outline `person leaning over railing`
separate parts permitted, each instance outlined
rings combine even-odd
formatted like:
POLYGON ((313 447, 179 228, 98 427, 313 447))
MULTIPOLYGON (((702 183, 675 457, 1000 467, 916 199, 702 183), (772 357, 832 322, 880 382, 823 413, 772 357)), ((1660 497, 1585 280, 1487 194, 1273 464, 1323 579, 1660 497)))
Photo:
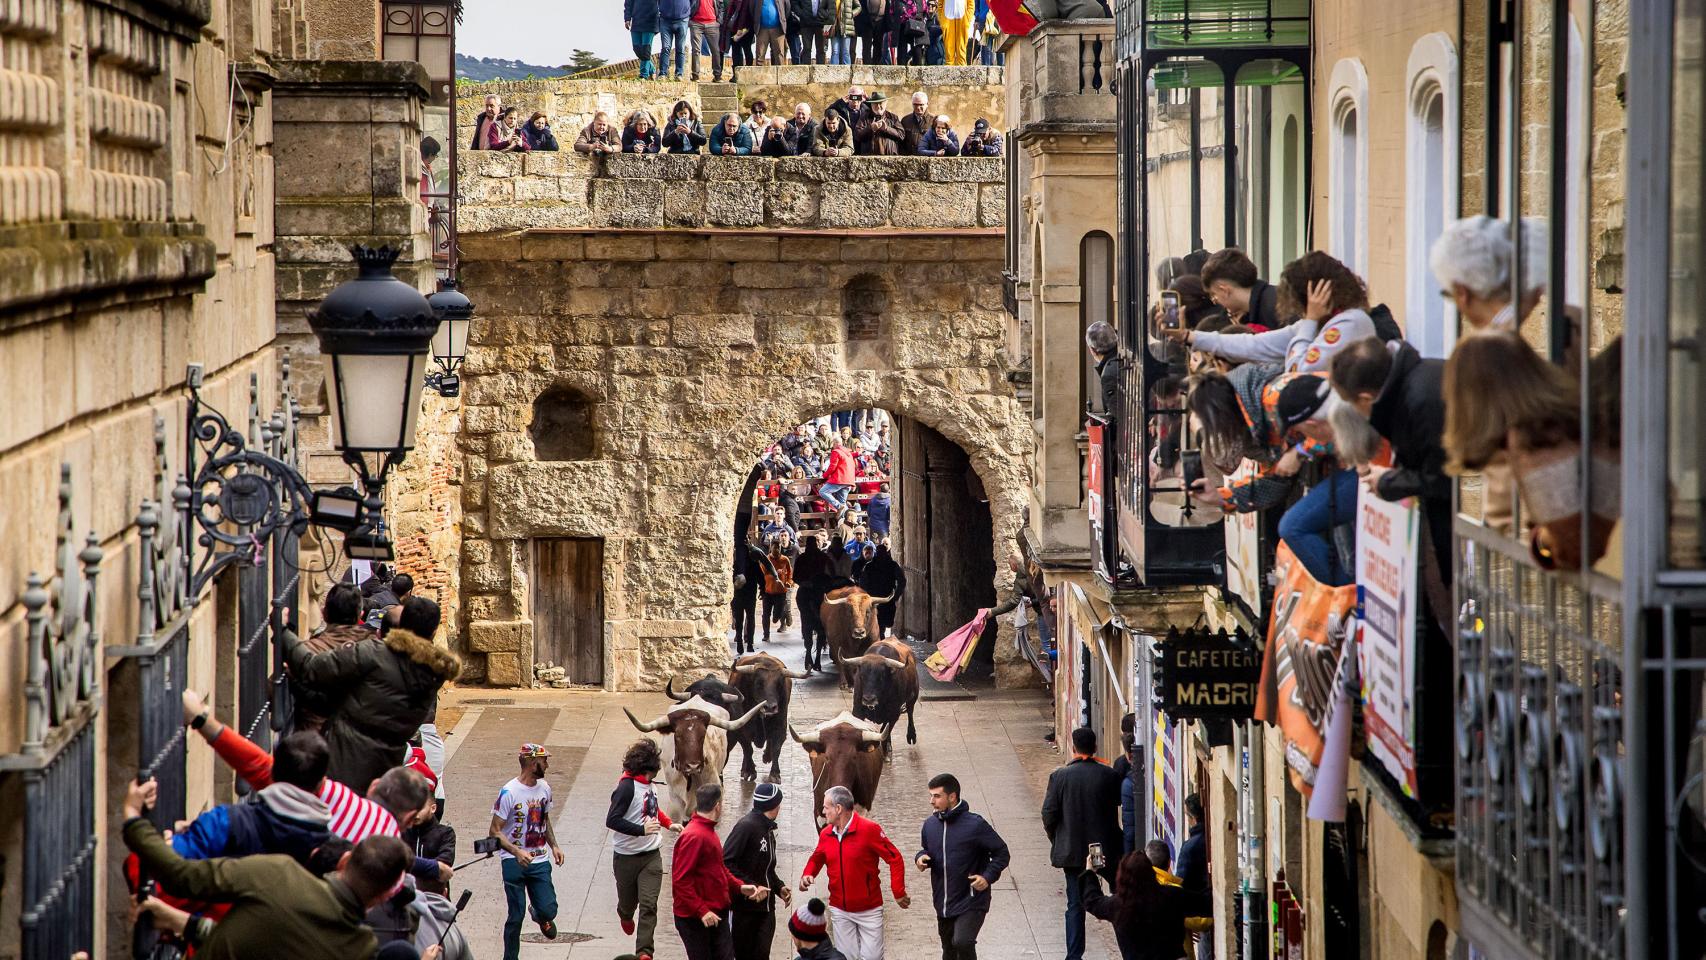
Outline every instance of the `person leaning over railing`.
POLYGON ((661 149, 661 138, 651 115, 643 110, 637 110, 630 115, 623 132, 621 143, 623 153, 650 154, 658 154, 661 149))
POLYGON ((982 118, 975 120, 973 131, 964 140, 961 145, 961 156, 998 157, 1002 155, 1004 145, 1002 136, 991 129, 989 122, 982 118))
POLYGON ((854 152, 852 132, 841 113, 834 110, 829 110, 818 128, 816 138, 810 149, 811 155, 821 157, 851 157, 854 152))
POLYGON ((678 100, 672 110, 670 119, 665 123, 662 138, 663 149, 672 154, 699 154, 708 141, 697 112, 688 100, 678 100))
POLYGON ((917 153, 924 156, 953 157, 960 155, 960 143, 957 135, 951 128, 950 118, 945 114, 936 116, 934 123, 919 142, 917 153))
POLYGON ((749 131, 741 125, 737 114, 732 112, 724 115, 713 129, 710 139, 710 153, 714 155, 732 156, 737 155, 744 156, 753 154, 753 142, 749 131))
POLYGON ((624 148, 621 136, 610 123, 606 112, 598 111, 590 122, 583 128, 573 146, 574 151, 583 154, 608 153, 622 152, 624 148))

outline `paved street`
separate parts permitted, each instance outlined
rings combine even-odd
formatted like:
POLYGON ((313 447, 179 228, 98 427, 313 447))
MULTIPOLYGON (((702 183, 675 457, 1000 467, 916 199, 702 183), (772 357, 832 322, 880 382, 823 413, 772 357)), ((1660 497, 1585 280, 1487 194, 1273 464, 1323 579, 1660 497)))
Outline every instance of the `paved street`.
MULTIPOLYGON (((448 817, 459 833, 459 860, 470 859, 473 839, 484 835, 495 791, 516 772, 515 749, 522 741, 543 741, 553 753, 550 777, 558 802, 555 831, 568 859, 553 875, 560 905, 558 941, 543 942, 531 922, 524 928, 522 956, 528 960, 608 960, 633 948, 618 928, 605 814, 624 750, 638 735, 620 709, 626 705, 645 720, 658 715, 669 702, 662 694, 612 694, 557 690, 503 691, 464 689, 445 694, 441 715, 452 730, 447 777, 448 817)), ((994 907, 980 937, 979 956, 994 960, 1064 956, 1064 890, 1060 872, 1049 867, 1047 843, 1038 822, 1043 786, 1060 756, 1042 739, 1049 727, 1049 701, 1042 691, 1008 692, 979 689, 977 699, 933 700, 919 704, 919 744, 908 747, 898 735, 893 761, 884 774, 875 812, 908 859, 917 850, 919 826, 929 811, 925 782, 943 770, 959 776, 971 807, 989 818, 1011 846, 1015 862, 996 889, 994 907)), ((791 743, 783 755, 784 808, 779 831, 783 878, 795 882, 816 839, 810 808, 810 770, 803 751, 791 743)), ((481 960, 500 957, 504 900, 497 862, 485 862, 458 874, 457 886, 475 891, 463 923, 481 960)), ((887 906, 888 956, 900 960, 938 956, 939 944, 927 899, 928 877, 910 870, 906 881, 916 900, 911 910, 887 906)), ((830 676, 796 683, 791 714, 798 729, 830 718, 849 703, 830 676)), ((657 941, 659 960, 684 956, 673 929, 666 876, 657 941)), ((731 756, 725 786, 731 791, 726 825, 749 808, 752 785, 738 781, 739 760, 731 756)), ((1105 924, 1090 920, 1091 958, 1117 957, 1105 924)), ((795 633, 767 648, 799 668, 801 648, 795 633)), ((792 957, 789 938, 779 929, 772 957, 792 957)), ((821 876, 813 892, 824 892, 821 876)))

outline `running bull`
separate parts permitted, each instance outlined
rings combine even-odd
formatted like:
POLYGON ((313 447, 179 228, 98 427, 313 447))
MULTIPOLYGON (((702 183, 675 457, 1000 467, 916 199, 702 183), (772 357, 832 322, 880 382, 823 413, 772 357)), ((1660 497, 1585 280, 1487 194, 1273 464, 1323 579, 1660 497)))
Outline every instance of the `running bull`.
POLYGON ((669 734, 661 743, 666 788, 665 811, 672 819, 683 822, 693 813, 697 788, 708 783, 720 784, 728 753, 727 733, 738 731, 761 711, 763 704, 756 705, 739 718, 731 721, 724 706, 696 696, 680 703, 653 721, 641 722, 626 707, 623 712, 640 732, 669 734))
POLYGON ((732 738, 743 748, 742 780, 757 780, 757 771, 753 756, 754 749, 762 749, 763 759, 770 764, 770 780, 780 781, 779 757, 787 735, 786 728, 793 681, 807 678, 809 673, 790 671, 781 660, 767 652, 738 657, 729 675, 729 686, 745 697, 745 702, 762 705, 758 719, 745 727, 732 738))
POLYGON ((867 811, 872 810, 884 763, 882 744, 887 734, 886 730, 843 711, 802 737, 790 724, 788 728, 790 736, 806 750, 811 767, 814 787, 814 814, 820 826, 824 794, 831 786, 845 786, 852 792, 856 805, 867 811))
POLYGON ((840 665, 841 689, 847 689, 852 685, 853 675, 844 658, 856 657, 882 636, 878 621, 878 606, 892 602, 895 596, 874 597, 857 587, 843 587, 829 592, 823 602, 820 615, 825 628, 830 653, 840 665))
POLYGON ((853 675, 853 715, 890 731, 904 711, 908 720, 907 743, 917 743, 914 713, 920 690, 916 656, 907 643, 891 638, 872 643, 862 656, 842 659, 840 664, 844 672, 851 671, 853 675))

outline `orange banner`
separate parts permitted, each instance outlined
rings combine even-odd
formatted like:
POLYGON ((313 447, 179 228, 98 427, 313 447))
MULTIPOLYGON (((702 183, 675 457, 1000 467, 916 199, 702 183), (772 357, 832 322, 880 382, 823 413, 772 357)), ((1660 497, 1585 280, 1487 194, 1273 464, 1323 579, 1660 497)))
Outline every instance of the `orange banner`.
POLYGON ((1278 579, 1255 712, 1256 718, 1280 724, 1286 743, 1286 762, 1294 784, 1306 797, 1312 792, 1325 741, 1326 729, 1346 626, 1356 606, 1356 585, 1330 588, 1315 581, 1282 540, 1276 549, 1275 568, 1278 579))

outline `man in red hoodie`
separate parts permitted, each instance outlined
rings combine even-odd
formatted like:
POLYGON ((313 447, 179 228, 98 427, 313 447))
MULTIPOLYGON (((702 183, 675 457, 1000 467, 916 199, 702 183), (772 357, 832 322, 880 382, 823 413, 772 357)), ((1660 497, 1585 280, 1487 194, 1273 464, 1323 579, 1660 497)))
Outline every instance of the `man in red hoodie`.
POLYGON ((856 473, 853 457, 840 438, 835 438, 832 443, 824 471, 824 482, 819 491, 819 497, 840 514, 847 509, 847 494, 855 487, 856 473))
POLYGON ((671 882, 675 923, 689 960, 733 960, 733 942, 728 912, 732 897, 737 894, 761 902, 770 894, 767 888, 743 883, 727 870, 716 826, 722 811, 722 788, 716 784, 706 784, 697 789, 696 812, 675 842, 671 882))
POLYGON ((856 814, 854 797, 847 787, 835 786, 826 791, 822 813, 827 823, 803 873, 798 890, 806 892, 819 870, 827 868, 830 898, 830 920, 836 946, 849 960, 882 960, 884 947, 882 887, 880 881, 879 860, 888 862, 894 901, 905 910, 911 903, 905 889, 904 859, 880 825, 856 814))

